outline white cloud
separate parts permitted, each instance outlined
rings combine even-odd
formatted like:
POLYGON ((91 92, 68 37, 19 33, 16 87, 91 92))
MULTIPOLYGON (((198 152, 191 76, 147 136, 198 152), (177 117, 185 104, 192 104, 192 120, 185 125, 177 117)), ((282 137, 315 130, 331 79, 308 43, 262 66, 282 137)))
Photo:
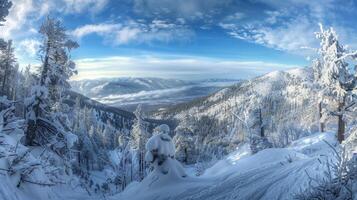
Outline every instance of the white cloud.
POLYGON ((108 4, 108 0, 64 0, 65 6, 65 11, 71 13, 82 13, 87 10, 88 10, 91 12, 96 13, 104 9, 107 4, 108 4))
POLYGON ((18 54, 22 55, 25 51, 27 53, 29 57, 35 57, 36 54, 40 46, 41 42, 37 40, 33 39, 26 39, 22 41, 21 41, 18 46, 18 51, 17 49, 18 54))
POLYGON ((130 20, 122 24, 121 23, 115 24, 91 24, 76 28, 75 30, 71 31, 72 35, 80 39, 88 35, 92 34, 96 34, 104 37, 108 41, 117 45, 127 44, 132 42, 137 43, 142 43, 156 41, 161 41, 168 42, 174 40, 184 40, 191 37, 193 34, 193 32, 183 25, 178 23, 178 25, 161 20, 154 20, 148 23, 141 22, 137 21, 130 20))
POLYGON ((87 35, 95 33, 96 34, 100 35, 104 35, 116 30, 120 28, 120 25, 116 24, 88 24, 90 25, 85 25, 76 29, 73 32, 72 30, 72 35, 78 38, 81 38, 87 35))
POLYGON ((229 15, 224 19, 227 20, 232 21, 239 20, 243 19, 245 16, 245 14, 241 12, 237 12, 231 15, 229 15))
POLYGON ((173 0, 134 0, 134 11, 142 15, 153 17, 161 17, 166 16, 165 19, 172 17, 175 19, 178 18, 183 18, 187 20, 202 20, 204 21, 211 18, 215 15, 223 11, 228 11, 224 9, 229 7, 233 1, 231 0, 179 0, 181 1, 173 0))
POLYGON ((31 0, 17 0, 13 1, 13 6, 11 7, 9 16, 7 17, 3 27, 1 27, 0 37, 8 39, 12 38, 15 31, 20 31, 26 23, 29 14, 34 11, 33 1, 31 0))
POLYGON ((315 38, 314 32, 318 30, 318 23, 323 23, 334 27, 341 36, 343 42, 353 46, 357 45, 356 40, 352 35, 357 30, 343 25, 338 17, 342 17, 344 22, 351 19, 345 18, 354 12, 348 9, 348 3, 339 3, 334 0, 318 0, 314 1, 308 0, 288 0, 284 1, 266 0, 257 0, 254 2, 267 5, 268 9, 261 9, 261 15, 257 16, 253 13, 246 12, 244 16, 243 20, 237 20, 233 18, 226 17, 219 25, 224 29, 233 37, 280 50, 296 54, 307 55, 313 53, 311 49, 318 47, 318 42, 315 38), (310 47, 303 49, 301 47, 310 47))
POLYGON ((259 61, 247 61, 225 60, 200 57, 184 57, 170 56, 166 57, 140 56, 139 55, 134 57, 122 56, 113 57, 93 58, 75 60, 80 74, 74 79, 89 79, 115 77, 126 76, 149 77, 156 77, 188 79, 195 78, 199 79, 211 77, 222 78, 245 78, 265 73, 270 71, 290 68, 299 66, 288 65, 279 63, 270 63, 259 61))
POLYGON ((121 44, 125 44, 130 42, 131 41, 136 39, 141 32, 141 30, 137 28, 127 27, 123 27, 122 29, 117 32, 116 43, 121 44))
POLYGON ((266 46, 272 48, 298 54, 306 55, 313 53, 307 48, 302 47, 315 47, 319 44, 315 38, 314 32, 318 30, 318 19, 322 19, 322 15, 325 15, 328 9, 329 1, 324 4, 318 3, 311 1, 300 1, 291 0, 282 3, 278 3, 275 1, 263 1, 261 2, 269 5, 276 10, 267 10, 263 12, 264 18, 260 19, 252 16, 247 16, 248 20, 243 22, 236 22, 227 18, 219 24, 222 28, 227 30, 228 34, 236 38, 245 40, 266 46), (304 8, 307 8, 308 12, 303 14, 304 8))
POLYGON ((28 37, 34 37, 37 33, 37 28, 44 16, 49 14, 53 15, 58 13, 73 14, 83 13, 83 12, 87 11, 90 13, 95 13, 103 10, 109 1, 107 0, 11 0, 13 4, 10 10, 9 16, 7 16, 6 21, 1 28, 0 35, 1 38, 10 39, 20 41, 28 37))

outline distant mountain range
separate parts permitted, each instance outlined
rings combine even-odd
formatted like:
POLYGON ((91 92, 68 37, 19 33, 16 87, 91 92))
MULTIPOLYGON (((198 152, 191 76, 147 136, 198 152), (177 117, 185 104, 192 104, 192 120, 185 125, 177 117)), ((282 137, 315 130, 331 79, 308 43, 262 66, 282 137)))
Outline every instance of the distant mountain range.
POLYGON ((135 109, 138 104, 142 104, 145 110, 150 110, 157 109, 180 103, 188 102, 196 98, 209 95, 223 88, 239 82, 239 80, 223 79, 209 79, 197 81, 186 81, 174 79, 150 78, 118 78, 104 79, 71 81, 72 89, 75 91, 98 101, 111 106, 117 107, 131 111, 135 109))

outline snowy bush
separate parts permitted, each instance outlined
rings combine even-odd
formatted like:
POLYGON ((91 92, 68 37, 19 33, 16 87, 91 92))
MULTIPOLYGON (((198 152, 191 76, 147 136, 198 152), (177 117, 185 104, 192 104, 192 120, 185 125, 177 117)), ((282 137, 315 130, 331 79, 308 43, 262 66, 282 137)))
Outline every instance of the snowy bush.
POLYGON ((0 176, 7 176, 11 179, 13 186, 20 187, 24 183, 34 184, 44 186, 51 186, 56 184, 55 180, 49 178, 53 174, 49 166, 45 165, 43 161, 34 157, 30 150, 26 147, 21 144, 21 140, 24 136, 23 125, 24 121, 15 117, 14 110, 13 102, 9 101, 4 97, 0 97, 0 106, 2 110, 0 112, 0 171, 3 172, 0 176))
POLYGON ((165 134, 170 135, 170 127, 168 125, 164 124, 158 126, 154 129, 153 134, 165 134))
POLYGON ((272 148, 273 147, 272 143, 270 143, 266 137, 262 137, 257 135, 252 135, 250 138, 250 148, 252 153, 254 154, 260 151, 268 148, 272 148))
POLYGON ((316 178, 310 177, 309 187, 306 191, 302 191, 300 194, 296 195, 296 199, 303 200, 323 199, 324 200, 355 200, 357 197, 357 157, 356 153, 351 159, 348 159, 347 155, 344 149, 338 152, 334 147, 330 146, 334 149, 335 160, 326 162, 327 167, 327 171, 324 172, 324 177, 320 177, 316 178))
POLYGON ((177 178, 182 177, 186 177, 184 170, 180 163, 175 159, 175 148, 171 137, 167 134, 169 130, 167 125, 160 125, 158 128, 161 132, 153 136, 147 141, 146 148, 147 152, 145 156, 145 160, 153 165, 154 169, 154 173, 168 174, 168 173, 172 176, 177 178))
POLYGON ((195 146, 196 139, 194 135, 190 129, 185 127, 179 126, 175 129, 175 135, 173 139, 174 142, 177 148, 176 149, 175 156, 177 160, 186 164, 194 164, 197 160, 198 154, 198 150, 196 144, 195 146))

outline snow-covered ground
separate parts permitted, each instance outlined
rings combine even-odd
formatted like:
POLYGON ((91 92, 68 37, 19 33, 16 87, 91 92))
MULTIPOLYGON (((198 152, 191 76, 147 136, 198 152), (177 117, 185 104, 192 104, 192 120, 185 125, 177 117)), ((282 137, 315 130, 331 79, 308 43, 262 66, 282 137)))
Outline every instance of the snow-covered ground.
POLYGON ((221 200, 225 199, 229 200, 234 199, 292 199, 295 195, 308 186, 309 176, 314 177, 322 175, 325 169, 322 163, 329 159, 333 159, 332 153, 332 149, 326 142, 339 148, 338 143, 335 138, 335 134, 331 132, 319 133, 298 140, 294 142, 286 148, 274 148, 264 150, 252 156, 248 146, 243 146, 210 168, 200 177, 195 177, 191 176, 174 180, 169 179, 163 175, 161 176, 149 176, 140 183, 134 183, 128 186, 124 192, 111 198, 113 199, 148 200, 165 200, 170 199, 174 200, 178 199, 183 200, 221 200))
POLYGON ((205 171, 203 175, 199 177, 193 176, 192 167, 186 167, 188 177, 171 178, 170 173, 166 175, 158 173, 149 175, 140 183, 136 182, 131 183, 123 193, 110 197, 106 197, 95 194, 88 195, 88 193, 79 186, 79 182, 75 180, 66 185, 60 185, 53 187, 43 187, 25 184, 18 188, 11 184, 12 181, 6 177, 0 181, 0 199, 13 200, 51 199, 86 200, 106 198, 116 200, 165 200, 169 199, 174 200, 178 199, 183 200, 203 200, 262 199, 292 199, 294 195, 300 192, 308 186, 309 177, 316 177, 321 176, 326 169, 324 163, 328 159, 333 159, 333 150, 327 143, 339 149, 339 145, 335 138, 335 133, 331 132, 319 133, 296 140, 286 148, 275 148, 263 150, 256 154, 252 155, 248 145, 242 145, 235 151, 205 171))

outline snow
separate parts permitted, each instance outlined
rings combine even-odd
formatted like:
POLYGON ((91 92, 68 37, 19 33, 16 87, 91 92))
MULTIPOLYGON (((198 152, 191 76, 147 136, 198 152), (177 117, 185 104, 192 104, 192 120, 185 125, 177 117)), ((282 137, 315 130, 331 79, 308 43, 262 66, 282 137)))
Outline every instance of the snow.
POLYGON ((67 147, 71 148, 72 146, 73 148, 74 143, 78 141, 78 137, 74 134, 72 133, 68 133, 64 136, 66 137, 67 147))
POLYGON ((237 148, 237 150, 228 155, 227 158, 217 162, 217 163, 210 168, 205 171, 204 176, 213 176, 221 174, 231 170, 230 168, 233 166, 235 166, 239 160, 249 156, 251 155, 251 152, 249 144, 245 144, 239 148, 237 148))
POLYGON ((200 177, 187 177, 172 181, 169 176, 161 175, 159 178, 152 173, 141 182, 127 188, 123 193, 116 196, 112 199, 144 199, 148 200, 179 199, 211 200, 226 199, 290 199, 301 190, 308 187, 308 175, 315 177, 322 174, 325 168, 323 164, 327 157, 330 158, 332 151, 327 142, 333 146, 338 144, 332 131, 324 133, 318 133, 299 139, 286 148, 276 148, 266 149, 253 155, 250 154, 250 150, 248 145, 243 145, 224 159, 218 162, 210 168, 200 177))
POLYGON ((311 157, 312 156, 317 156, 321 155, 330 154, 332 149, 330 148, 328 144, 332 145, 333 146, 338 146, 338 143, 335 138, 336 138, 336 133, 332 132, 327 132, 323 134, 314 134, 310 136, 305 137, 302 139, 295 141, 290 144, 288 148, 297 152, 302 153, 311 157))
POLYGON ((146 159, 147 161, 151 161, 152 160, 152 156, 151 151, 156 150, 157 150, 158 154, 161 154, 169 157, 173 157, 175 154, 175 148, 172 142, 172 140, 170 136, 164 133, 160 133, 162 134, 155 135, 149 139, 146 145, 147 153, 146 159))

